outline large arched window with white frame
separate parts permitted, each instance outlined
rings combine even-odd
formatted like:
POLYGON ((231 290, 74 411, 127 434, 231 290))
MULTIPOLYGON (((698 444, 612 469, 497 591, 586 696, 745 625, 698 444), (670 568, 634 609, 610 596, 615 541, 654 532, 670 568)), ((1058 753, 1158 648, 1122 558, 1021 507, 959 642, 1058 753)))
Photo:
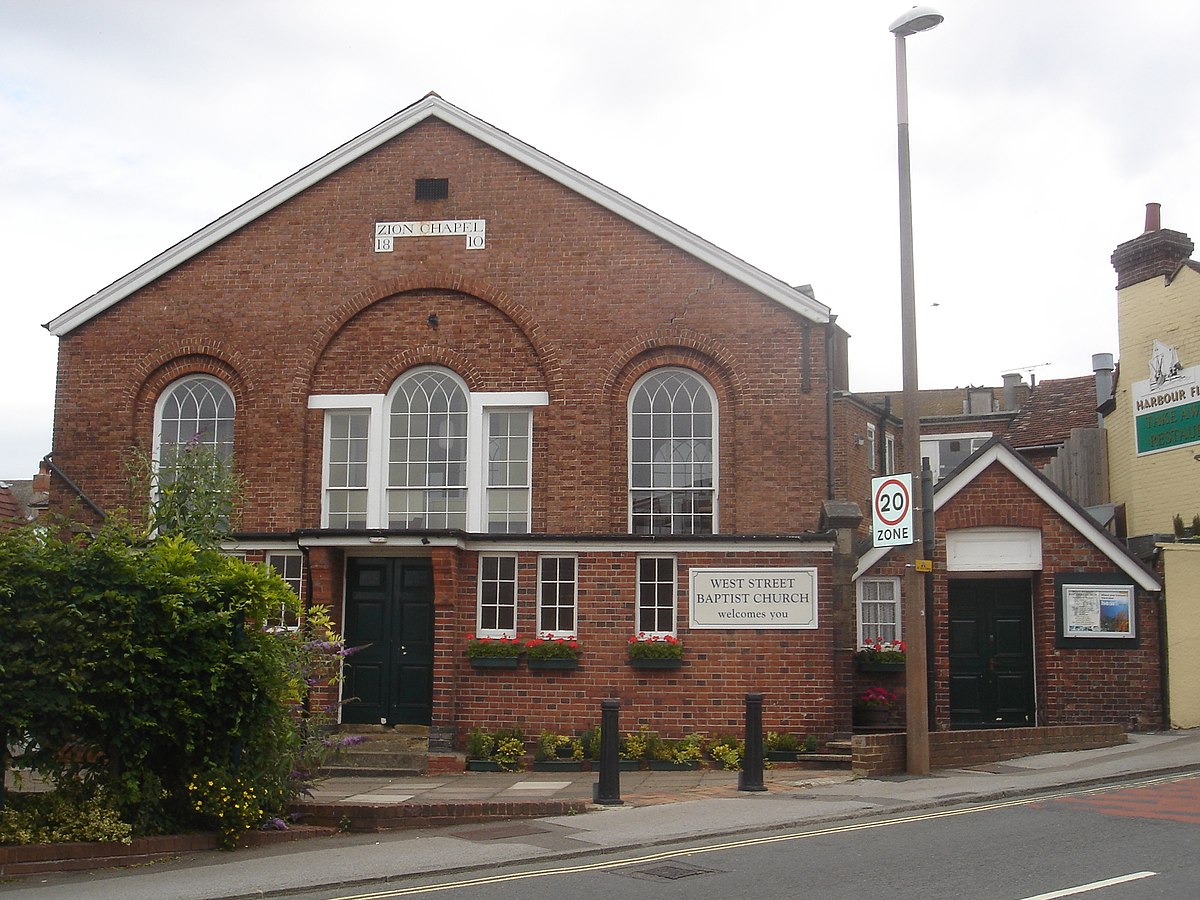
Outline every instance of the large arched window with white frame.
POLYGON ((325 410, 323 527, 344 529, 381 528, 415 531, 453 529, 492 533, 529 533, 531 526, 533 408, 549 404, 546 392, 471 392, 460 376, 440 366, 422 366, 403 373, 386 394, 312 395, 308 406, 325 410))
POLYGON ((689 369, 666 367, 649 372, 636 383, 629 398, 629 482, 630 530, 636 534, 711 534, 717 531, 716 503, 717 489, 717 403, 715 393, 705 379, 689 369))
POLYGON ((463 529, 467 521, 468 459, 468 394, 466 386, 456 375, 445 369, 423 367, 404 374, 394 386, 389 408, 389 427, 387 485, 387 508, 389 527, 402 528, 463 529))
POLYGON ((208 448, 226 465, 232 462, 234 438, 235 402, 230 388, 217 378, 206 375, 191 375, 170 384, 157 401, 155 419, 155 458, 162 477, 168 478, 180 453, 197 446, 208 448))

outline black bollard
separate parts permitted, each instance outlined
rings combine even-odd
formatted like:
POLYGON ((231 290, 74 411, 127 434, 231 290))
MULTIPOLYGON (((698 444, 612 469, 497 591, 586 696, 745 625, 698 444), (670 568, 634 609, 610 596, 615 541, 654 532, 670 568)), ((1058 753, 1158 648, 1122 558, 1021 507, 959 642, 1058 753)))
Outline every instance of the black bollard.
POLYGON ((623 805, 620 793, 619 742, 620 737, 619 724, 619 716, 620 702, 614 698, 601 701, 601 739, 598 782, 594 785, 593 798, 595 803, 605 805, 623 805))
POLYGON ((763 779, 763 747, 762 716, 763 694, 759 693, 746 694, 744 752, 738 786, 739 791, 766 791, 763 779))

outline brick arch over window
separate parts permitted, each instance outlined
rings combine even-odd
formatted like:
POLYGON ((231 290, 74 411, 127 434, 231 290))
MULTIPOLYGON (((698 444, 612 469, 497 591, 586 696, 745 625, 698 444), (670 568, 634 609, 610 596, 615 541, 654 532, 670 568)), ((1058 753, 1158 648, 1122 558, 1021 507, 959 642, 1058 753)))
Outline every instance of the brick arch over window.
POLYGON ((728 532, 735 521, 736 476, 733 464, 739 398, 745 396, 745 384, 734 355, 715 341, 685 330, 676 330, 640 337, 617 355, 604 383, 603 406, 611 434, 610 457, 612 461, 610 507, 613 511, 612 526, 622 532, 628 528, 628 444, 629 436, 628 403, 631 391, 641 378, 655 369, 671 367, 690 370, 705 379, 716 395, 719 420, 718 460, 726 460, 720 472, 721 495, 729 501, 722 501, 720 531, 728 532))
MULTIPOLYGON (((163 391, 172 384, 189 375, 207 375, 222 381, 231 390, 237 410, 245 409, 251 392, 250 382, 240 374, 246 370, 245 360, 238 354, 226 351, 216 343, 196 347, 182 348, 184 352, 172 355, 162 352, 146 358, 138 370, 141 377, 132 383, 128 407, 131 411, 129 426, 132 445, 153 451, 155 439, 153 432, 155 407, 163 391)), ((238 457, 239 429, 235 428, 234 441, 234 455, 238 457)))
MULTIPOLYGON (((459 274, 424 271, 378 284, 349 298, 326 317, 325 324, 311 339, 292 390, 292 400, 301 405, 306 402, 326 350, 341 330, 357 315, 374 304, 400 294, 424 290, 442 290, 455 292, 480 301, 494 308, 512 322, 530 346, 545 380, 552 402, 565 402, 565 392, 561 362, 562 354, 553 343, 545 338, 533 314, 523 305, 511 298, 506 292, 495 289, 483 282, 459 274)), ((417 361, 421 364, 443 364, 455 370, 473 387, 473 379, 469 371, 475 370, 474 380, 478 381, 478 372, 473 367, 463 368, 446 360, 428 356, 417 361)), ((380 374, 381 383, 390 384, 391 379, 380 374)), ((399 372, 392 371, 392 379, 399 372)))

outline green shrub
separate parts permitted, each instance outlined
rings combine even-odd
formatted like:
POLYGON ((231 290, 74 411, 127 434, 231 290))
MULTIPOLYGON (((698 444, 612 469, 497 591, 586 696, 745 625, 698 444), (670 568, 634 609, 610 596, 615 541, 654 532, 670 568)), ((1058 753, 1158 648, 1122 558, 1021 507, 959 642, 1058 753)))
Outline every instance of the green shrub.
POLYGON ((7 796, 5 808, 0 809, 0 844, 20 844, 91 841, 131 842, 132 826, 122 819, 112 799, 100 792, 85 799, 79 791, 56 790, 44 793, 11 794, 7 796))
POLYGON ((707 751, 710 758, 724 769, 734 771, 740 771, 744 752, 744 742, 730 735, 723 735, 716 738, 708 744, 707 751))

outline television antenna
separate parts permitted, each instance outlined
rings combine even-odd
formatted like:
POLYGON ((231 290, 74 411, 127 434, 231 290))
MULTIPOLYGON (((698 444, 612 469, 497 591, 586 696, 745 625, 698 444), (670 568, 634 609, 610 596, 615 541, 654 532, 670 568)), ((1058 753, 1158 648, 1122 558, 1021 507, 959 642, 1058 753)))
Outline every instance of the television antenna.
POLYGON ((1003 372, 1023 372, 1028 373, 1030 385, 1031 389, 1035 383, 1034 370, 1050 366, 1053 363, 1045 362, 1046 363, 1032 364, 1019 366, 1002 369, 1003 372))

